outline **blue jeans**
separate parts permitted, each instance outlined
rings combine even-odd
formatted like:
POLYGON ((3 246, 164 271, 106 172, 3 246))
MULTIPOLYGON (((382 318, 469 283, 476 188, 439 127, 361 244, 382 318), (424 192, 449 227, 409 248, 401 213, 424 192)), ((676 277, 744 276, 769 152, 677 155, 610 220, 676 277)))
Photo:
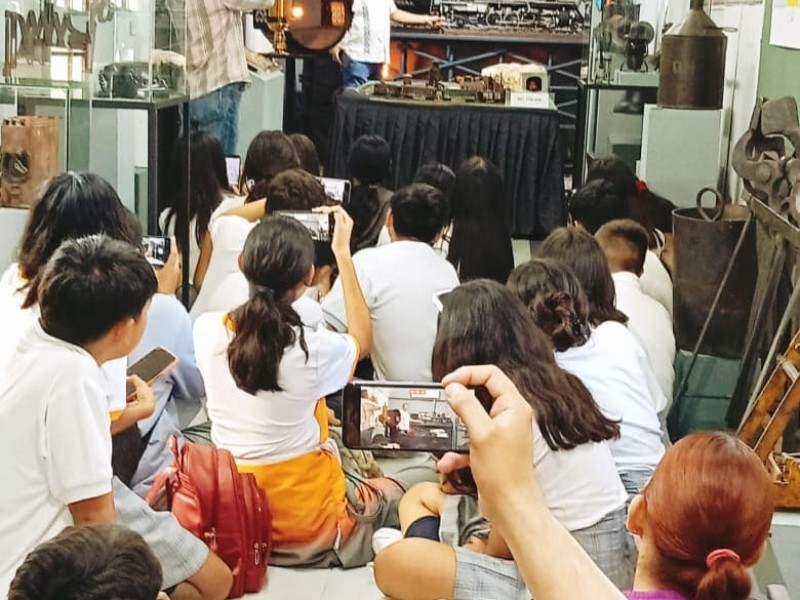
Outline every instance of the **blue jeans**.
POLYGON ((358 87, 370 80, 379 80, 380 78, 383 65, 379 63, 370 63, 354 61, 343 53, 342 56, 342 67, 343 85, 346 87, 358 87))
POLYGON ((190 101, 189 109, 191 128, 192 132, 200 131, 217 137, 222 144, 226 156, 237 155, 239 108, 244 87, 244 83, 239 82, 229 84, 210 93, 190 101))

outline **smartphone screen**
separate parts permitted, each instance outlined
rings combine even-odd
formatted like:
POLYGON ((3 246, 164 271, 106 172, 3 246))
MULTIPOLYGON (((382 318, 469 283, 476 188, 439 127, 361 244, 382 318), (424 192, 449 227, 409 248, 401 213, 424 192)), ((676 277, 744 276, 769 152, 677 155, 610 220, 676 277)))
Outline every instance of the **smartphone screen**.
POLYGON ((422 384, 399 382, 372 382, 363 381, 351 383, 345 388, 343 402, 343 436, 345 445, 352 449, 419 451, 468 451, 469 442, 466 427, 449 406, 442 386, 430 383, 422 384))
POLYGON ((349 202, 351 190, 351 181, 344 179, 339 179, 323 177, 316 178, 321 182, 328 196, 335 201, 345 205, 349 202))
POLYGON ((171 251, 171 241, 169 237, 157 236, 147 236, 142 238, 142 245, 145 256, 150 264, 156 267, 163 267, 168 259, 171 251))
POLYGON ((293 218, 300 222, 309 232, 314 241, 325 242, 331 242, 333 234, 333 215, 324 213, 318 213, 302 211, 276 211, 275 214, 282 214, 293 218))
MULTIPOLYGON (((168 371, 177 364, 177 358, 170 352, 160 347, 151 351, 127 369, 127 376, 136 375, 149 384, 168 371)), ((126 396, 130 397, 135 391, 135 387, 128 382, 126 392, 126 396)))
POLYGON ((228 182, 229 187, 234 188, 238 186, 240 177, 241 167, 241 158, 238 156, 226 156, 226 166, 228 182))

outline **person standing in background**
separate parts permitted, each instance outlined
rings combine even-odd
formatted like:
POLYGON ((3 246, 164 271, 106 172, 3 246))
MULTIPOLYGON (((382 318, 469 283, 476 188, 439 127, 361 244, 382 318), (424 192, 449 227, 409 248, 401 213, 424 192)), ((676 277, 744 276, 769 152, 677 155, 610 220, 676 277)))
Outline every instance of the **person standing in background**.
POLYGON ((187 77, 190 100, 190 123, 192 132, 201 131, 219 137, 227 156, 235 155, 238 143, 238 119, 242 93, 249 76, 245 53, 243 29, 243 12, 270 9, 275 0, 188 0, 187 8, 187 77))
POLYGON ((441 28, 445 22, 445 17, 430 15, 420 15, 397 9, 394 0, 354 0, 352 4, 353 16, 352 24, 339 44, 330 50, 333 60, 341 65, 344 87, 357 87, 371 80, 380 79, 382 66, 390 61, 390 45, 391 23, 406 25, 423 25, 433 28, 441 28))

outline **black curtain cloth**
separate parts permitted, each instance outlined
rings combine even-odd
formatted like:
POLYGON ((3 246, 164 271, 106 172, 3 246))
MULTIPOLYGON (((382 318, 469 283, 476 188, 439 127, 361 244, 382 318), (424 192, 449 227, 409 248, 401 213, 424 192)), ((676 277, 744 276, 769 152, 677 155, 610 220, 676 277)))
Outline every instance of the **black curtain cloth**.
POLYGON ((512 209, 511 231, 514 237, 543 238, 553 229, 565 223, 563 168, 558 141, 559 120, 556 112, 487 107, 474 105, 430 106, 369 99, 355 92, 347 91, 337 96, 326 170, 327 177, 347 178, 347 158, 351 145, 360 135, 373 134, 385 137, 392 151, 395 189, 411 182, 418 167, 428 162, 441 162, 455 169, 465 159, 474 155, 486 157, 499 167, 504 176, 512 209))

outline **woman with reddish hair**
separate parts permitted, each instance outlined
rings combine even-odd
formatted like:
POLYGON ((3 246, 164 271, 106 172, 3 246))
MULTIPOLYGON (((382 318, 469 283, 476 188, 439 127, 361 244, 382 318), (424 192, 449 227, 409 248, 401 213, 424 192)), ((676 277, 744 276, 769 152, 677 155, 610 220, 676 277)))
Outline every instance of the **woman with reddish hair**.
POLYGON ((774 504, 771 481, 766 469, 754 452, 740 440, 723 432, 692 434, 670 448, 640 495, 633 500, 629 511, 628 528, 636 536, 639 553, 634 590, 628 597, 655 600, 744 600, 749 597, 751 581, 748 569, 761 558, 769 532, 774 504))

